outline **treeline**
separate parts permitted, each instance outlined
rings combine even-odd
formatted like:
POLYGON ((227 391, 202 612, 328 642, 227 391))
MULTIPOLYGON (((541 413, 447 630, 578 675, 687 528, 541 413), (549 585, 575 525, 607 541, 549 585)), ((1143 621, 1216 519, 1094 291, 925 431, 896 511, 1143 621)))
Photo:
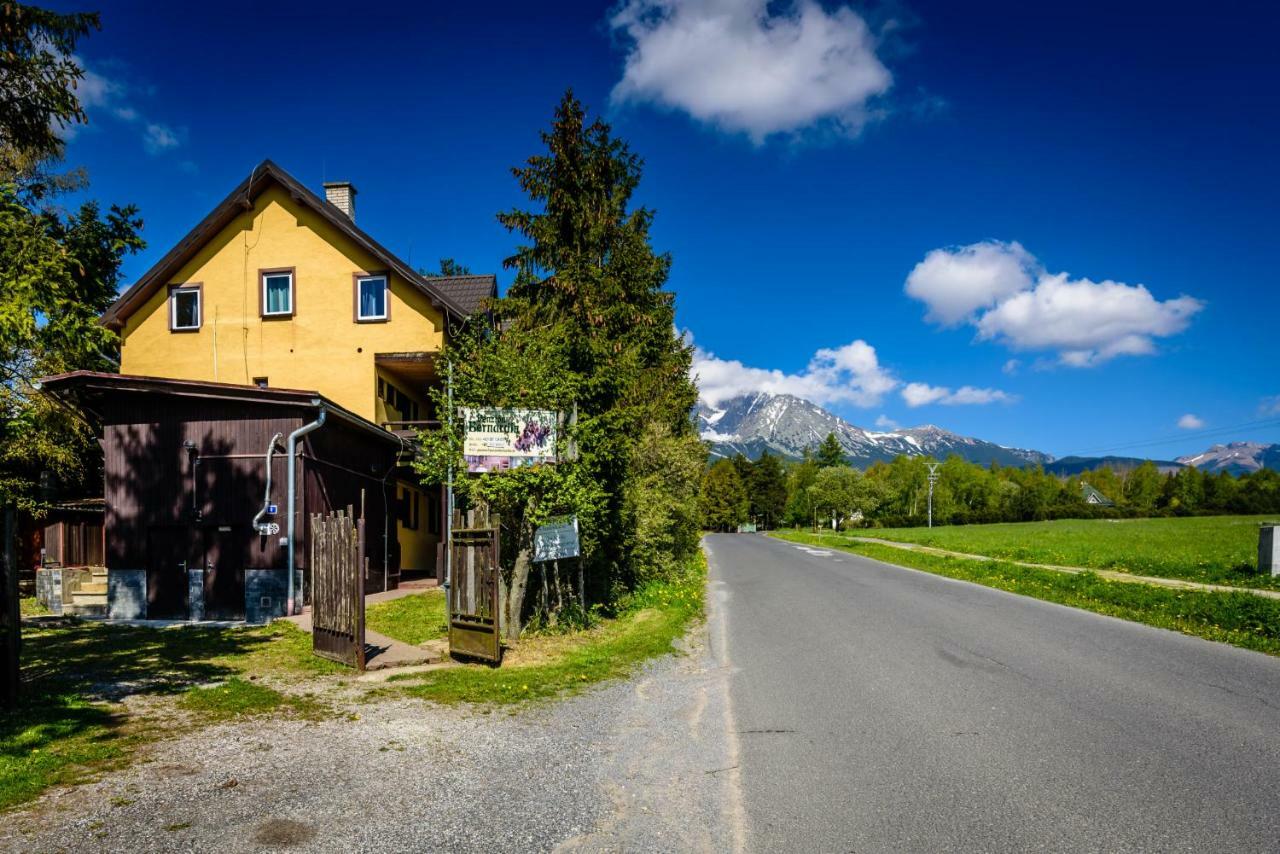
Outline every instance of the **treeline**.
MULTIPOLYGON (((1122 518, 1165 515, 1280 513, 1280 473, 1265 469, 1248 475, 1208 474, 1192 467, 1165 474, 1149 461, 1131 469, 1098 468, 1077 476, 1061 477, 1045 472, 1042 467, 982 466, 953 455, 940 463, 933 495, 934 524, 968 524, 1072 518, 1122 518), (1094 489, 1111 504, 1090 503, 1086 498, 1094 489)), ((754 463, 742 457, 717 461, 707 469, 702 483, 703 526, 712 530, 729 530, 750 521, 763 528, 783 526, 908 527, 927 523, 930 458, 901 456, 890 462, 877 462, 862 472, 848 465, 833 435, 800 461, 784 462, 767 454, 754 463)))

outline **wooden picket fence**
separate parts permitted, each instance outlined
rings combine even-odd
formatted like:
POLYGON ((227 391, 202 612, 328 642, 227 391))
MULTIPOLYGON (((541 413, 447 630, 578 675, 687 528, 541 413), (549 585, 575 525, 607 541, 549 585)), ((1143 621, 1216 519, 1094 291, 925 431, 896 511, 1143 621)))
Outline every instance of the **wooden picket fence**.
POLYGON ((355 520, 352 508, 348 507, 345 513, 312 514, 310 527, 313 648, 315 654, 353 667, 361 671, 365 670, 365 607, 363 578, 365 574, 364 557, 364 519, 355 520))

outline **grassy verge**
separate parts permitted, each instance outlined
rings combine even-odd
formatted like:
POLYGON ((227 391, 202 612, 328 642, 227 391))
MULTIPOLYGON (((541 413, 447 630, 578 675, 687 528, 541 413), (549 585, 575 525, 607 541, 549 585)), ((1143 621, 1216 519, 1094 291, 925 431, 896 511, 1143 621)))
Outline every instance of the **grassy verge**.
POLYGON ((418 645, 427 641, 445 637, 448 633, 443 590, 431 590, 425 593, 412 595, 366 607, 366 628, 411 645, 418 645))
POLYGON ((32 799, 50 786, 78 782, 125 760, 136 746, 172 733, 172 721, 129 713, 119 701, 134 694, 168 699, 193 722, 215 721, 237 716, 273 712, 312 715, 317 705, 312 699, 288 697, 273 688, 253 683, 262 676, 283 682, 342 671, 341 666, 311 655, 310 636, 283 622, 260 628, 138 628, 87 622, 23 630, 23 693, 16 709, 0 717, 0 811, 32 799))
POLYGON ((1009 560, 1099 569, 1225 585, 1278 588, 1280 582, 1255 573, 1259 526, 1280 523, 1275 516, 1219 516, 1117 520, 1060 520, 1040 522, 891 529, 867 529, 848 536, 866 536, 1009 560))
POLYGON ((882 545, 855 542, 798 532, 781 532, 775 535, 790 541, 833 547, 882 561, 1121 618, 1280 656, 1280 601, 1241 592, 1212 592, 1186 591, 1107 579, 1090 572, 1072 574, 1031 568, 1000 561, 987 562, 908 551, 882 545))
POLYGON ((33 617, 47 615, 51 613, 34 597, 24 597, 19 600, 20 612, 20 617, 33 617))
POLYGON ((511 704, 576 693, 586 686, 605 680, 625 677, 648 660, 672 652, 672 643, 684 635, 693 621, 703 615, 706 565, 700 553, 673 579, 648 584, 624 601, 617 616, 588 631, 565 635, 535 637, 522 640, 500 669, 475 665, 406 676, 395 680, 408 694, 443 703, 511 704))

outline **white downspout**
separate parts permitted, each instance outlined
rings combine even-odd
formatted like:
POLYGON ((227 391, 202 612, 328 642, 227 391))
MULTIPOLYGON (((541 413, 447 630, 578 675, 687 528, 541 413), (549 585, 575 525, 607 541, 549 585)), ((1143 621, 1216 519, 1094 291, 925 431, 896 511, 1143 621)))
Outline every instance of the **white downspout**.
POLYGON ((290 433, 287 442, 288 472, 287 479, 287 615, 293 615, 295 611, 295 577, 296 569, 295 546, 296 498, 296 456, 297 440, 325 424, 327 411, 321 402, 317 419, 290 433))

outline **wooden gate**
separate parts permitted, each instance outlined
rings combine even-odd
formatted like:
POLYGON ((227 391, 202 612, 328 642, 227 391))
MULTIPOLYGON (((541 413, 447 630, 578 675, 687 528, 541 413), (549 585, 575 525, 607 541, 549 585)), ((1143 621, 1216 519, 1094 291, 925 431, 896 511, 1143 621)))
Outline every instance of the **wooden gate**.
POLYGON ((355 521, 351 507, 344 514, 341 510, 329 515, 312 514, 310 528, 313 653, 364 671, 365 665, 364 550, 364 520, 355 521))
POLYGON ((487 508, 471 509, 465 514, 455 510, 451 535, 451 583, 449 609, 449 637, 451 653, 497 663, 501 658, 499 622, 499 518, 490 515, 487 508))

